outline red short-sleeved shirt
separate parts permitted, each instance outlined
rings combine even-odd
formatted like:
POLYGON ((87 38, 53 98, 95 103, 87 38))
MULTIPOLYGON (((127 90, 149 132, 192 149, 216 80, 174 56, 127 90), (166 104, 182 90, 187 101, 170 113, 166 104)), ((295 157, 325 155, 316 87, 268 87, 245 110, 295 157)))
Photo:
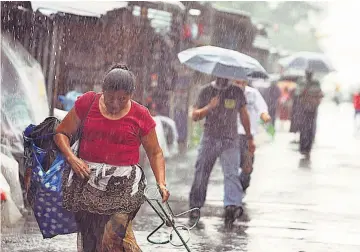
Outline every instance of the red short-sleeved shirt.
POLYGON ((93 103, 95 92, 88 92, 78 98, 75 104, 75 110, 78 116, 81 120, 85 120, 80 146, 80 158, 90 162, 103 163, 114 165, 133 165, 139 163, 139 148, 141 144, 140 138, 148 134, 151 130, 155 128, 156 124, 149 112, 147 108, 131 100, 131 108, 127 115, 118 120, 111 120, 104 117, 101 113, 99 107, 99 100, 102 94, 97 94, 93 103), (89 112, 86 118, 86 114, 89 110, 89 112))

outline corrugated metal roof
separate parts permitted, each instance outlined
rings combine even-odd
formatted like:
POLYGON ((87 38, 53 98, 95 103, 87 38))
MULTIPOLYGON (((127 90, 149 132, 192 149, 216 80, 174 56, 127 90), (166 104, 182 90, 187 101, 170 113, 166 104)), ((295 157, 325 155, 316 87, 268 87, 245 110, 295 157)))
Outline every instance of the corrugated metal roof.
POLYGON ((184 5, 179 1, 129 1, 128 5, 130 6, 143 5, 147 7, 148 8, 153 8, 159 10, 170 12, 174 12, 183 11, 186 9, 184 5))
POLYGON ((217 4, 212 4, 212 7, 218 11, 226 13, 238 15, 249 18, 250 17, 250 13, 236 9, 232 8, 222 7, 215 5, 217 4))
POLYGON ((55 1, 54 2, 48 1, 31 1, 33 12, 38 10, 46 14, 52 14, 60 12, 78 15, 81 16, 99 17, 107 13, 107 12, 115 9, 124 8, 128 6, 128 1, 114 1, 110 2, 106 1, 93 1, 89 2, 75 1, 61 1, 63 2, 55 1))

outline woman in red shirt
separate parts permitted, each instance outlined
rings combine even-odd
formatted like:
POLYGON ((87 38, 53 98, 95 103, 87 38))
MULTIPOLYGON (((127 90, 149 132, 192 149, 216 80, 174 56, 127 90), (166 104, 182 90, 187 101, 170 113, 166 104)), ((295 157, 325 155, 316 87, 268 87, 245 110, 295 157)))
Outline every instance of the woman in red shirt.
POLYGON ((79 251, 88 252, 127 251, 141 251, 136 242, 132 229, 132 221, 141 205, 145 201, 144 192, 146 181, 143 171, 139 165, 139 148, 142 143, 146 151, 160 191, 165 202, 169 196, 165 181, 165 161, 155 131, 155 123, 148 110, 131 99, 135 86, 134 76, 126 67, 117 65, 110 70, 105 77, 103 84, 103 92, 99 94, 89 92, 79 97, 72 109, 57 128, 55 140, 57 145, 66 158, 71 168, 64 174, 63 203, 64 207, 74 212, 78 226, 78 241, 79 251), (78 157, 71 149, 69 136, 75 135, 80 126, 83 121, 78 157))

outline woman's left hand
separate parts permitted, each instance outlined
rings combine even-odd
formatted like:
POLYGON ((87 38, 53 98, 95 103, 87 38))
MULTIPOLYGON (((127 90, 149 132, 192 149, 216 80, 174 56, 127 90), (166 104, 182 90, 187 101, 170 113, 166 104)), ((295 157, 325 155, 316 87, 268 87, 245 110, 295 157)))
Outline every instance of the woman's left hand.
POLYGON ((168 190, 165 185, 158 184, 158 188, 160 193, 162 197, 162 201, 163 203, 167 201, 168 200, 170 196, 170 192, 168 190))

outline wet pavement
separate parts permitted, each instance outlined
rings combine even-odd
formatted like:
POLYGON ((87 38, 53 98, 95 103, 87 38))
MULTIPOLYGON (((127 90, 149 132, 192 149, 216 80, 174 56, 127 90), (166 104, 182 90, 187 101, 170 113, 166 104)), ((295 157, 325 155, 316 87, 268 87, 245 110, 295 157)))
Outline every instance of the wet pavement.
MULTIPOLYGON (((218 163, 211 175, 206 204, 202 211, 202 223, 205 228, 191 230, 190 251, 241 251, 256 252, 269 251, 312 252, 323 251, 329 252, 334 251, 345 252, 360 251, 360 203, 359 199, 360 183, 358 183, 360 176, 360 133, 355 137, 354 130, 352 104, 342 104, 339 108, 330 103, 323 103, 320 108, 316 141, 310 162, 303 159, 297 151, 297 146, 290 143, 294 136, 285 131, 279 132, 273 142, 269 142, 267 138, 259 136, 257 140, 259 147, 256 153, 256 162, 250 187, 245 198, 245 214, 237 221, 233 230, 224 230, 222 215, 223 181, 221 169, 218 163)), ((18 224, 15 229, 3 228, 1 241, 2 251, 76 251, 76 235, 63 236, 43 241, 34 222, 30 220, 18 224)), ((168 161, 167 181, 172 194, 170 204, 176 213, 187 210, 188 206, 188 196, 192 180, 196 151, 191 151, 184 157, 178 157, 168 161)), ((183 247, 177 248, 170 245, 151 245, 145 238, 161 221, 151 208, 145 203, 136 218, 134 227, 138 242, 143 251, 186 251, 183 247)), ((154 182, 150 169, 146 168, 150 185, 154 182)), ((179 218, 176 223, 186 223, 187 218, 179 218)), ((168 229, 164 228, 160 232, 165 236, 168 229)))

